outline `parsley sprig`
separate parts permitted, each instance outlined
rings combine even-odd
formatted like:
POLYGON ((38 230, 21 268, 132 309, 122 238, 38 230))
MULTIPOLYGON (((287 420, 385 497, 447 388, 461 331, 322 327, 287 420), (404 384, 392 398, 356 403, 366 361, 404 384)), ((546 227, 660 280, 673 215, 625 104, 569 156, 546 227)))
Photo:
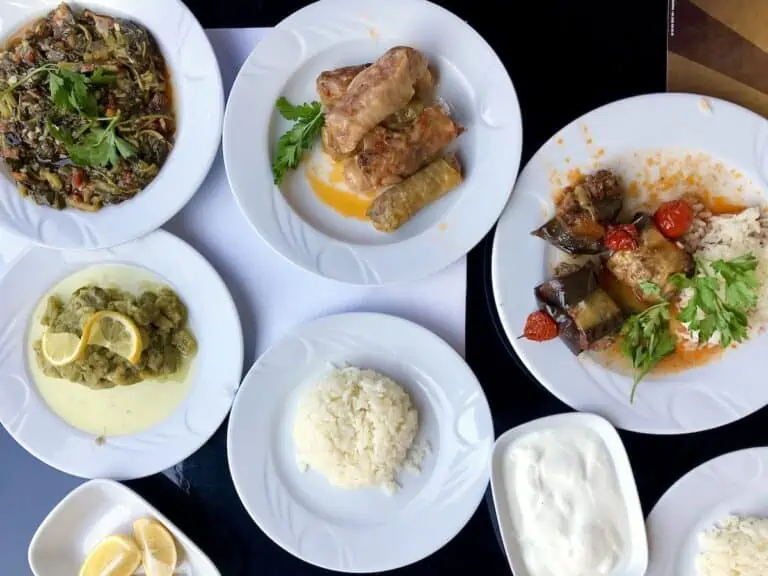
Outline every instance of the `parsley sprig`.
POLYGON ((117 135, 115 129, 120 117, 119 113, 109 120, 109 124, 103 129, 98 123, 99 119, 91 124, 75 138, 67 131, 49 123, 49 132, 64 145, 70 158, 78 166, 116 166, 120 157, 129 158, 136 154, 136 148, 126 140, 117 135))
POLYGON ((324 124, 325 117, 320 102, 315 101, 298 105, 293 105, 284 97, 280 97, 276 103, 277 111, 286 119, 295 122, 291 129, 282 135, 278 140, 276 153, 272 168, 275 184, 280 184, 287 170, 298 167, 304 152, 310 148, 324 124))
MULTIPOLYGON (((639 383, 663 358, 673 353, 676 346, 676 340, 670 330, 670 318, 669 303, 665 300, 648 308, 642 312, 629 317, 622 326, 620 333, 622 337, 621 346, 622 353, 629 359, 634 373, 630 401, 634 402, 639 383)), ((661 297, 661 290, 657 285, 651 282, 640 282, 640 288, 647 294, 654 294, 661 297)))
POLYGON ((63 144, 72 162, 81 166, 115 166, 121 157, 128 158, 136 154, 135 147, 116 133, 116 127, 120 117, 119 111, 113 118, 98 118, 98 103, 93 90, 93 86, 106 85, 116 82, 117 76, 100 68, 96 68, 90 76, 70 70, 57 64, 46 64, 30 71, 17 81, 4 89, 0 95, 11 92, 38 74, 46 73, 51 100, 60 111, 66 113, 74 113, 88 121, 74 133, 64 127, 60 127, 48 120, 48 131, 52 137, 63 144), (105 128, 102 122, 108 122, 105 128))
POLYGON ((718 331, 720 347, 727 348, 731 343, 746 341, 748 328, 748 313, 757 306, 758 299, 757 290, 760 284, 755 272, 758 262, 754 255, 748 254, 729 261, 721 259, 708 263, 700 259, 696 259, 695 274, 690 278, 678 273, 669 280, 681 289, 691 288, 693 292, 692 297, 678 315, 678 319, 687 326, 689 330, 698 332, 698 341, 706 344, 718 331))

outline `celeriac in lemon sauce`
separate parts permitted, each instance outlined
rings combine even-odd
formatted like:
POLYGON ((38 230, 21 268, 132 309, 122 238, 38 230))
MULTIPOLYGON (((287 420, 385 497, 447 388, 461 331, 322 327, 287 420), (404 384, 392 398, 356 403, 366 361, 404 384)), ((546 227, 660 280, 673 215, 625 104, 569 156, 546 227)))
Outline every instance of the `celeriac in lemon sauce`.
POLYGON ((64 379, 51 377, 44 374, 36 359, 34 344, 40 340, 46 329, 39 321, 45 312, 49 297, 56 295, 65 303, 75 290, 89 284, 107 288, 114 287, 135 294, 145 290, 157 290, 165 284, 148 270, 122 265, 107 265, 86 268, 64 279, 42 297, 30 319, 27 342, 27 365, 38 392, 50 408, 70 425, 83 431, 102 437, 131 434, 146 430, 166 418, 181 405, 189 389, 194 359, 182 361, 180 369, 168 378, 144 380, 133 384, 101 389, 96 389, 64 379))

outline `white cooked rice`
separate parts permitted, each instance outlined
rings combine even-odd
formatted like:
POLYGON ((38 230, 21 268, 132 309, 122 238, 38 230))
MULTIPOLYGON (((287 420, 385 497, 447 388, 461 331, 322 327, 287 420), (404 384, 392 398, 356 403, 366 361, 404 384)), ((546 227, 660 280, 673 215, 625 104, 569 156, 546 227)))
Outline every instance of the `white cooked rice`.
POLYGON ((768 574, 768 519, 761 518, 729 516, 720 525, 699 534, 700 552, 696 561, 699 576, 764 576, 768 574))
POLYGON ((373 370, 347 367, 334 370, 305 393, 299 401, 293 429, 293 436, 298 464, 303 469, 310 467, 324 475, 332 485, 344 488, 379 486, 392 495, 398 488, 395 476, 405 467, 418 474, 420 463, 426 453, 426 446, 415 441, 419 428, 418 414, 408 393, 393 380, 373 370))
MULTIPOLYGON (((729 260, 751 253, 758 259, 756 274, 761 285, 758 291, 758 303, 755 309, 749 316, 750 336, 763 329, 768 321, 768 246, 766 242, 766 226, 759 207, 750 207, 739 213, 714 216, 698 211, 691 231, 684 241, 687 246, 696 248, 695 256, 707 262, 720 259, 729 260)), ((680 336, 694 343, 698 343, 698 335, 696 331, 684 330, 680 336)), ((680 306, 685 306, 692 296, 692 289, 686 289, 681 293, 680 306)), ((720 340, 719 332, 715 332, 708 344, 717 345, 720 340)), ((694 206, 695 213, 698 207, 694 206)))

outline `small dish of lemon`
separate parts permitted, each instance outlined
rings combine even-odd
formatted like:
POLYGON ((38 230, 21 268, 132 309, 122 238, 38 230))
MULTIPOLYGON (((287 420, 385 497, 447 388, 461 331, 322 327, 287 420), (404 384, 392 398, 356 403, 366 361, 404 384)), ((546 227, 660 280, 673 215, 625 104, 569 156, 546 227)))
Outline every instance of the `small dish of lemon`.
POLYGON ((163 514, 125 485, 109 480, 91 480, 77 487, 58 504, 41 524, 30 543, 28 557, 33 576, 183 576, 221 576, 220 572, 203 551, 163 514))

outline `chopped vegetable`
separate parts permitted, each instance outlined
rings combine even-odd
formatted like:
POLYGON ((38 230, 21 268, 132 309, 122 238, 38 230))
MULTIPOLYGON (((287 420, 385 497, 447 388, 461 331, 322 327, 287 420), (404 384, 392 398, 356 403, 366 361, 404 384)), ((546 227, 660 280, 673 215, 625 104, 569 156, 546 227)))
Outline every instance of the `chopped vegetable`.
POLYGON ((609 227, 606 235, 605 244, 606 248, 612 251, 628 251, 635 250, 639 244, 639 237, 637 229, 634 224, 624 224, 622 225, 614 225, 609 227))
POLYGON ((673 200, 662 204, 654 214, 654 222, 661 232, 669 239, 676 239, 684 235, 691 227, 694 217, 693 210, 689 204, 683 200, 673 200))
POLYGON ((279 112, 284 118, 295 122, 292 128, 281 136, 277 144, 277 148, 272 167, 275 184, 280 184, 287 170, 298 167, 304 152, 310 148, 324 124, 325 117, 320 102, 315 101, 299 105, 293 105, 284 96, 277 100, 276 106, 279 112))
POLYGON ((0 154, 17 183, 20 193, 40 204, 59 209, 70 207, 94 212, 107 204, 118 204, 135 196, 155 178, 171 151, 176 129, 167 70, 162 54, 148 30, 131 21, 95 13, 89 10, 73 10, 68 4, 62 4, 26 28, 21 41, 18 36, 6 45, 0 57, 0 154))
POLYGON ((553 339, 558 336, 558 326, 554 319, 544 311, 540 310, 530 314, 526 321, 523 333, 523 337, 533 341, 540 342, 553 339))
POLYGON ((629 360, 634 371, 633 384, 629 401, 634 402, 639 383, 662 359, 675 351, 676 341, 671 333, 669 323, 670 315, 668 302, 664 301, 648 308, 642 312, 629 317, 621 329, 621 351, 629 360))
POLYGON ((748 320, 747 315, 757 304, 757 291, 759 283, 754 272, 757 266, 757 260, 751 253, 729 261, 719 260, 707 263, 697 258, 695 273, 691 279, 681 274, 676 275, 671 279, 680 289, 691 288, 693 295, 678 315, 678 319, 687 326, 690 331, 698 332, 698 342, 707 343, 718 332, 720 346, 725 348, 734 342, 743 342, 747 337, 748 320))

